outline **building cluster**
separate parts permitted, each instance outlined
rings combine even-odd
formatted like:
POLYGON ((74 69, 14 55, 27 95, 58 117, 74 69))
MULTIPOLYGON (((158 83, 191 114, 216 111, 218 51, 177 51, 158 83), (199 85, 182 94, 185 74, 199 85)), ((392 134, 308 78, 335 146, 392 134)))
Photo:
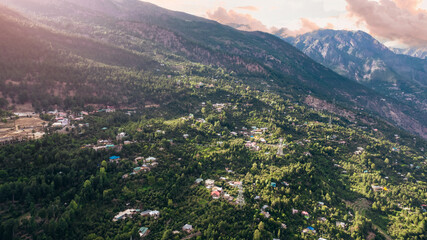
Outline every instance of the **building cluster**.
POLYGON ((151 171, 154 167, 158 166, 158 163, 157 158, 153 157, 148 157, 146 158, 142 157, 138 157, 134 159, 134 164, 139 165, 141 165, 132 169, 134 170, 131 173, 123 175, 122 178, 128 178, 130 174, 131 175, 135 175, 138 174, 142 172, 147 172, 151 171))
MULTIPOLYGON (((221 198, 225 200, 230 202, 234 201, 234 197, 229 194, 221 187, 215 186, 215 180, 210 179, 206 179, 208 180, 205 180, 205 186, 206 188, 211 190, 210 194, 212 198, 216 200, 221 198)), ((230 186, 242 188, 242 184, 241 182, 229 181, 228 183, 230 186)), ((195 180, 198 185, 199 184, 204 180, 200 178, 195 180)), ((235 203, 239 204, 239 198, 237 198, 235 203)), ((226 180, 226 178, 221 178, 222 180, 226 180)))
POLYGON ((113 221, 115 222, 121 220, 123 220, 129 218, 133 218, 133 216, 138 215, 145 217, 143 216, 148 216, 153 218, 156 219, 160 216, 160 212, 156 210, 148 210, 142 211, 139 209, 127 209, 127 210, 120 212, 116 215, 114 216, 113 221))
POLYGON ((213 106, 217 112, 221 112, 227 107, 232 105, 229 103, 216 103, 218 104, 213 104, 213 106))
MULTIPOLYGON (((160 212, 156 210, 148 210, 142 211, 139 209, 127 209, 127 210, 120 212, 116 215, 114 216, 113 221, 115 222, 129 218, 133 219, 132 218, 136 215, 139 215, 143 217, 147 216, 156 219, 160 216, 160 212)), ((139 234, 141 238, 146 236, 149 234, 150 230, 146 227, 140 227, 138 231, 139 234)))
POLYGON ((380 186, 374 185, 371 186, 374 192, 384 191, 388 191, 387 187, 380 186))
POLYGON ((111 140, 104 140, 100 139, 100 141, 99 139, 95 145, 91 144, 85 145, 84 148, 91 148, 95 150, 96 151, 102 150, 115 149, 116 147, 111 140))

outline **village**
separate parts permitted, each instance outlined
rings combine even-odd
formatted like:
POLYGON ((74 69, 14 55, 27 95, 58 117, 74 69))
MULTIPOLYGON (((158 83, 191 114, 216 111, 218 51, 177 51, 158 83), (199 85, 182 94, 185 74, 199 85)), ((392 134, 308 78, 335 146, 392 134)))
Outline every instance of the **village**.
MULTIPOLYGON (((103 156, 108 156, 104 160, 114 168, 126 168, 119 174, 123 183, 141 181, 148 175, 152 176, 167 166, 171 168, 185 164, 182 158, 165 160, 164 156, 167 152, 185 145, 203 148, 214 155, 230 149, 230 142, 238 143, 247 154, 256 160, 248 172, 259 174, 261 170, 265 171, 269 167, 266 163, 286 159, 295 158, 302 162, 310 161, 318 156, 319 152, 311 147, 317 145, 325 146, 321 151, 330 152, 339 147, 349 149, 348 159, 329 158, 327 164, 330 169, 337 172, 339 178, 347 178, 355 174, 368 177, 375 174, 373 168, 358 169, 351 167, 346 161, 355 161, 365 156, 369 148, 365 145, 350 146, 351 139, 335 134, 328 134, 324 136, 310 136, 294 139, 283 133, 278 134, 267 124, 252 122, 237 125, 225 131, 213 128, 211 141, 197 141, 198 137, 197 132, 204 128, 214 126, 213 122, 196 111, 196 114, 187 114, 166 124, 143 124, 135 128, 137 133, 144 132, 149 138, 135 138, 135 134, 127 129, 101 125, 96 126, 97 131, 110 134, 99 134, 100 138, 94 138, 81 145, 81 149, 93 151, 103 156), (162 146, 156 145, 147 154, 132 150, 137 146, 148 146, 162 141, 162 146), (178 124, 182 130, 172 133, 169 125, 178 124)), ((273 177, 279 168, 271 168, 271 176, 264 172, 266 178, 261 181, 257 179, 246 180, 247 176, 241 173, 238 168, 227 165, 207 175, 203 174, 191 179, 190 189, 196 189, 204 193, 197 196, 201 202, 215 202, 233 207, 237 210, 250 206, 256 209, 256 221, 276 221, 282 231, 296 231, 304 238, 329 239, 324 236, 324 227, 331 224, 347 233, 355 220, 352 209, 346 209, 346 216, 331 216, 336 209, 328 207, 328 200, 320 198, 298 206, 287 200, 286 212, 282 213, 277 203, 271 200, 272 197, 292 198, 295 192, 305 192, 304 188, 309 186, 299 180, 302 175, 295 179, 284 177, 273 177), (300 224, 296 228, 293 222, 284 219, 297 218, 300 224)), ((149 223, 161 220, 164 213, 164 208, 152 208, 136 202, 122 203, 113 209, 116 211, 112 221, 118 225, 125 221, 138 227, 138 233, 141 238, 149 238, 153 233, 149 223), (139 219, 144 219, 144 224, 139 224, 139 219)), ((99 114, 99 116, 116 112, 114 108, 108 107, 99 111, 74 113, 55 111, 45 113, 50 120, 44 121, 39 131, 45 133, 68 133, 72 129, 79 129, 80 133, 93 126, 88 119, 99 114)), ((173 235, 189 239, 202 234, 196 221, 187 220, 173 230, 173 235)), ((385 175, 370 182, 369 187, 373 194, 386 194, 391 191, 389 177, 385 175)), ((328 129, 329 124, 316 121, 306 121, 298 123, 293 118, 285 118, 291 127, 297 129, 320 128, 328 129)), ((225 102, 210 104, 215 114, 221 114, 227 111, 235 111, 239 109, 237 105, 225 102)), ((405 166, 404 171, 389 175, 395 180, 397 175, 401 181, 409 181, 408 173, 412 170, 420 169, 422 163, 413 163, 405 166)), ((404 151, 397 143, 387 146, 391 153, 400 153, 404 151)), ((202 101, 199 108, 207 108, 208 104, 202 101)), ((390 164, 397 167, 401 163, 392 160, 390 164)), ((402 204, 401 210, 412 211, 402 204)), ((197 154, 193 157, 201 164, 197 154)), ((128 115, 136 114, 132 112, 123 112, 128 115)), ((31 118, 37 119, 39 117, 33 114, 31 118)), ((21 118, 30 118, 23 114, 21 118)), ((250 104, 243 107, 251 108, 250 104)))

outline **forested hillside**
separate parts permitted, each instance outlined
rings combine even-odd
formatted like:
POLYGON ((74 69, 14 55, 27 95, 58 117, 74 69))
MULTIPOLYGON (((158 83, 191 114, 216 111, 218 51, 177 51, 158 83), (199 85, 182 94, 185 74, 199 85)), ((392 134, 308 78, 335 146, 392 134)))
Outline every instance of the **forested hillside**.
MULTIPOLYGON (((0 146, 0 239, 106 239, 351 239, 426 239, 427 217, 426 141, 394 126, 376 114, 361 107, 360 103, 373 104, 380 95, 356 83, 351 83, 311 60, 288 44, 278 44, 281 40, 263 33, 245 33, 205 20, 179 13, 174 13, 134 1, 90 1, 91 5, 67 11, 64 1, 19 1, 40 12, 41 16, 23 15, 4 7, 0 9, 0 35, 0 87, 5 109, 27 102, 36 110, 59 110, 42 113, 44 135, 41 139, 0 146), (133 10, 138 13, 145 8, 145 14, 151 14, 159 25, 136 21, 139 15, 132 15, 138 34, 163 33, 150 39, 128 31, 131 20, 116 14, 133 10), (202 24, 208 24, 224 35, 230 34, 228 39, 195 33, 202 24), (349 101, 357 94, 361 96, 354 102, 349 101), (167 28, 160 24, 170 24, 177 28, 167 28), (182 29, 180 35, 170 29, 182 29)), ((2 122, 14 121, 8 113, 1 111, 2 122)))
MULTIPOLYGON (((322 99, 331 101, 335 98, 336 102, 351 107, 363 108, 386 119, 396 125, 426 138, 426 114, 371 90, 357 83, 344 78, 323 66, 315 62, 305 55, 280 39, 272 35, 259 32, 244 32, 207 20, 189 15, 160 8, 154 5, 136 0, 79 1, 60 0, 56 1, 16 0, 2 0, 0 1, 18 9, 33 19, 57 30, 69 34, 77 34, 110 44, 158 59, 171 59, 172 55, 205 65, 211 65, 225 69, 229 72, 238 75, 244 83, 258 85, 264 80, 274 80, 274 90, 302 98, 308 94, 312 94, 322 99)), ((83 54, 74 48, 73 53, 81 55, 83 54)))

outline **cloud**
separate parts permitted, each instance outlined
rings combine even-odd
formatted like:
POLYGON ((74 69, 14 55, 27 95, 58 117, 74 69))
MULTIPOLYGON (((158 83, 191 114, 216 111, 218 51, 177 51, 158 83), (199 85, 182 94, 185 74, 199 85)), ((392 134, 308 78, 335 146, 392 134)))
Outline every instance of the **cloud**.
MULTIPOLYGON (((295 30, 291 30, 287 28, 275 29, 273 27, 273 33, 277 35, 279 35, 283 37, 287 37, 292 36, 292 37, 304 34, 308 32, 311 32, 322 28, 316 24, 308 19, 304 18, 300 18, 301 26, 299 29, 295 30)), ((327 28, 333 28, 333 25, 329 23, 328 24, 327 28)))
MULTIPOLYGON (((298 30, 291 30, 287 28, 268 27, 258 20, 248 14, 242 14, 232 10, 227 11, 225 8, 220 7, 212 12, 210 11, 206 13, 208 18, 216 21, 222 24, 228 25, 240 30, 247 31, 261 31, 271 33, 285 37, 290 36, 296 36, 302 34, 320 29, 321 27, 316 24, 308 19, 304 18, 300 18, 301 26, 298 30)), ((329 22, 325 28, 333 28, 332 24, 329 22)))
POLYGON ((257 7, 253 6, 241 6, 236 8, 239 9, 251 11, 258 11, 259 9, 257 7))
POLYGON ((382 0, 378 1, 362 0, 347 0, 347 9, 350 15, 366 26, 370 33, 378 37, 400 42, 412 46, 427 46, 427 11, 418 7, 422 0, 382 0))
POLYGON ((394 1, 397 5, 399 8, 406 9, 410 11, 412 11, 417 10, 419 5, 421 4, 423 0, 394 0, 394 1))
POLYGON ((269 32, 269 29, 260 21, 252 17, 251 15, 238 13, 232 10, 228 11, 221 7, 212 12, 207 12, 208 19, 214 20, 220 23, 234 27, 237 29, 247 31, 260 31, 269 32))

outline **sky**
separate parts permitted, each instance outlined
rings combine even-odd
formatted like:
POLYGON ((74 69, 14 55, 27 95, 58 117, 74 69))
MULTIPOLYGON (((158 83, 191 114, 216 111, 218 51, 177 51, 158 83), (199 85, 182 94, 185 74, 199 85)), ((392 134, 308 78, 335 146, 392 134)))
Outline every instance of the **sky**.
POLYGON ((236 27, 241 30, 252 31, 262 31, 293 36, 322 28, 342 30, 360 30, 368 32, 388 46, 405 47, 427 47, 427 0, 143 0, 172 10, 181 11, 207 18, 236 27))

